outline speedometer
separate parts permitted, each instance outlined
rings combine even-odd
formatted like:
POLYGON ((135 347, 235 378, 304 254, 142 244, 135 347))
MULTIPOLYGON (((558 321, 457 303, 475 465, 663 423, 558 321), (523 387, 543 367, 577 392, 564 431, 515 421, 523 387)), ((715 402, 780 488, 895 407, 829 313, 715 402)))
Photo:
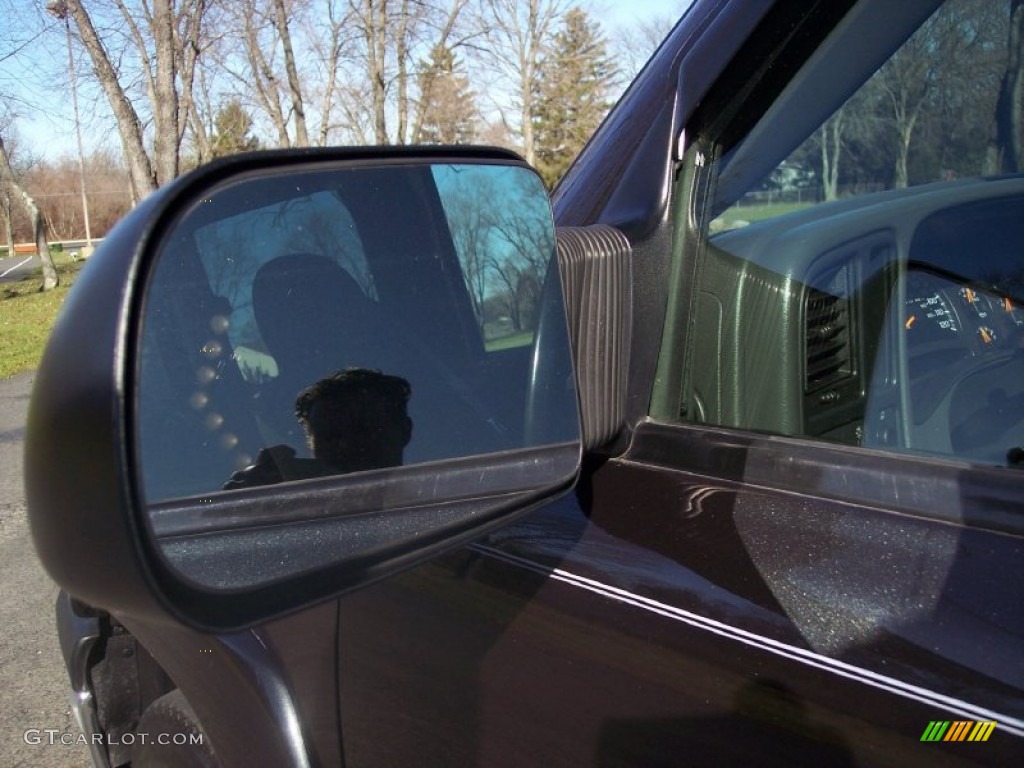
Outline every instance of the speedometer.
POLYGON ((941 291, 933 289, 920 293, 908 291, 905 327, 907 331, 915 334, 940 337, 947 333, 954 334, 959 333, 960 329, 957 317, 950 303, 941 291))
POLYGON ((971 355, 969 339, 964 339, 962 319, 957 313, 956 299, 961 286, 926 270, 912 269, 907 272, 903 322, 910 378, 914 379, 942 371, 971 355))

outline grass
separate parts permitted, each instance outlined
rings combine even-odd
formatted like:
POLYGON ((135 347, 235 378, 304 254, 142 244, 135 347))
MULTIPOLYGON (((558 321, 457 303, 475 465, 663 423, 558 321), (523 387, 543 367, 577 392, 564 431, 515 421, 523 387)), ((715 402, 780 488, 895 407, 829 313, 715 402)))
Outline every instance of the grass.
POLYGON ((758 221, 773 218, 818 205, 814 202, 792 202, 790 203, 781 203, 759 204, 747 206, 736 206, 732 210, 737 218, 741 218, 752 223, 758 221))
POLYGON ((748 224, 777 217, 809 208, 818 203, 806 202, 800 203, 793 202, 789 203, 774 203, 734 206, 725 211, 712 225, 713 231, 722 231, 736 228, 739 222, 744 222, 748 224))
POLYGON ((493 339, 486 342, 485 347, 488 352, 498 351, 527 345, 531 343, 533 339, 533 331, 527 331, 516 334, 493 339))
POLYGON ((64 254, 57 252, 54 256, 60 278, 60 285, 55 290, 44 293, 40 292, 42 282, 41 271, 20 281, 11 283, 0 283, 0 379, 37 368, 57 314, 66 297, 82 262, 74 263, 64 254))

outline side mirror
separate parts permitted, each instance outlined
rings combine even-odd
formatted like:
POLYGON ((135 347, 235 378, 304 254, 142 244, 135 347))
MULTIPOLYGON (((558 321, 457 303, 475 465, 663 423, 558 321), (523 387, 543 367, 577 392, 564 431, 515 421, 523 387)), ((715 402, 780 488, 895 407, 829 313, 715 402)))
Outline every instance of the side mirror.
POLYGON ((245 154, 198 170, 157 193, 123 221, 88 265, 58 322, 37 377, 26 445, 26 480, 34 538, 44 563, 61 587, 94 605, 130 613, 168 613, 200 629, 225 630, 256 623, 381 577, 476 537, 572 487, 581 460, 579 416, 549 204, 539 176, 515 155, 496 150, 328 151, 245 154))

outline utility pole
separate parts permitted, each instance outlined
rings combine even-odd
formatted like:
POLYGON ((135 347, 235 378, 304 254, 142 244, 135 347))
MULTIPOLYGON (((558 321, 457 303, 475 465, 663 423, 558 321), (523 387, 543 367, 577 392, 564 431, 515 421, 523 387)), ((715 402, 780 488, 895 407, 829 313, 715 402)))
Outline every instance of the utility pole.
POLYGON ((92 241, 89 215, 83 145, 82 140, 77 94, 77 87, 72 48, 72 40, 70 28, 68 8, 65 0, 50 0, 46 7, 47 12, 56 18, 63 21, 65 27, 74 122, 77 144, 81 194, 86 244, 82 251, 82 258, 88 258, 94 250, 92 241))

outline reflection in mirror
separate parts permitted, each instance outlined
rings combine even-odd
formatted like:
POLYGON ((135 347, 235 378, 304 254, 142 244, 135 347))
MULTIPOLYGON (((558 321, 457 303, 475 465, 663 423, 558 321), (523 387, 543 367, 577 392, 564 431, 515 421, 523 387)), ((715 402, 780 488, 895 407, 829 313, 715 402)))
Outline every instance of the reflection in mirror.
POLYGON ((305 432, 311 459, 297 459, 295 449, 283 444, 261 449, 257 455, 255 463, 233 474, 223 488, 229 490, 329 475, 400 466, 403 462, 403 451, 411 436, 412 423, 407 414, 410 386, 404 379, 365 369, 351 368, 322 379, 300 393, 295 404, 295 415, 305 432))
MULTIPOLYGON (((145 296, 138 357, 137 448, 143 489, 153 528, 168 558, 191 577, 215 583, 221 578, 188 569, 193 537, 275 523, 387 511, 401 495, 388 478, 412 476, 421 501, 425 475, 415 466, 482 456, 522 463, 520 452, 561 445, 566 461, 536 461, 534 472, 478 472, 474 494, 508 493, 566 478, 574 472, 579 436, 577 407, 557 269, 553 270, 554 233, 544 186, 530 169, 515 165, 316 166, 249 174, 204 191, 187 206, 160 244, 145 296), (333 477, 336 485, 364 489, 347 501, 340 490, 330 500, 274 506, 267 487, 333 477), (545 424, 543 442, 529 425, 545 424), (562 327, 537 331, 554 317, 562 327), (365 476, 377 490, 367 495, 365 476)), ((250 579, 236 575, 232 585, 285 575, 256 562, 250 579)), ((443 502, 445 473, 436 473, 428 501, 443 502)), ((465 474, 451 493, 466 497, 465 474)))

